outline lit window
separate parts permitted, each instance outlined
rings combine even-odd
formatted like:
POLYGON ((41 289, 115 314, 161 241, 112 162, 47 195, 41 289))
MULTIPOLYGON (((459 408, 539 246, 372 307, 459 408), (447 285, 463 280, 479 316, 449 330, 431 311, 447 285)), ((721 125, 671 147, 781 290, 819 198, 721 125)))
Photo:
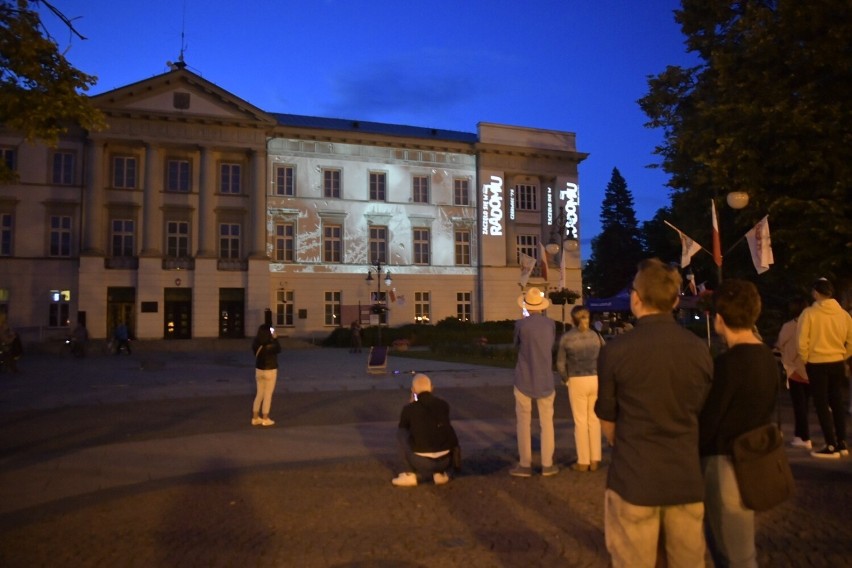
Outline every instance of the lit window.
POLYGON ((50 290, 49 319, 48 325, 51 327, 68 327, 70 323, 69 315, 70 311, 70 290, 50 290))

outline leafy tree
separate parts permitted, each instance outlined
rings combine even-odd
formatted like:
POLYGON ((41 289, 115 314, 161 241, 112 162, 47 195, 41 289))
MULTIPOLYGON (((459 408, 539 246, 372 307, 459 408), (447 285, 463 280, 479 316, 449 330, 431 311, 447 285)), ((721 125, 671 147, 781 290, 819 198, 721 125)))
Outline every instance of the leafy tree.
POLYGON ((665 207, 658 210, 652 220, 642 222, 640 236, 643 249, 647 257, 656 257, 667 263, 680 261, 681 249, 680 242, 675 231, 663 222, 672 218, 671 207, 665 207))
POLYGON ((614 167, 610 181, 607 186, 601 208, 601 232, 592 241, 592 255, 584 271, 584 281, 591 287, 593 296, 606 297, 613 295, 628 285, 635 273, 637 264, 643 256, 633 199, 625 180, 618 170, 614 167))
MULTIPOLYGON (((847 0, 736 0, 682 0, 682 8, 674 13, 690 51, 698 56, 700 63, 690 68, 671 66, 649 80, 649 93, 638 102, 650 120, 646 125, 663 129, 664 141, 657 150, 672 187, 671 222, 705 246, 710 243, 710 200, 716 197, 725 249, 768 213, 776 264, 758 279, 743 243, 724 259, 725 274, 756 279, 764 292, 771 289, 790 295, 819 276, 832 277, 842 289, 852 287, 852 190, 852 42, 852 11, 847 0), (733 189, 749 192, 750 205, 738 213, 727 209, 721 197, 733 189)), ((706 255, 696 255, 697 263, 707 263, 706 255)))
MULTIPOLYGON (((0 3, 0 125, 13 131, 20 132, 27 141, 39 140, 53 146, 72 124, 92 129, 103 127, 103 115, 91 105, 89 98, 84 94, 97 79, 74 68, 59 50, 56 42, 47 31, 33 5, 41 3, 53 12, 76 34, 70 21, 46 1, 4 0, 0 3)), ((11 180, 11 173, 4 163, 0 167, 0 180, 11 180)))

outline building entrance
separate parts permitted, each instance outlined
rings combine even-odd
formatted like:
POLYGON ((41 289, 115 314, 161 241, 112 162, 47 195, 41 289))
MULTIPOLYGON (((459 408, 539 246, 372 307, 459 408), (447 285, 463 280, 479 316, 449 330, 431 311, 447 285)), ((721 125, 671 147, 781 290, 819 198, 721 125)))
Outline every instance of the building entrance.
POLYGON ((191 331, 192 327, 192 290, 187 288, 165 288, 164 293, 164 339, 190 339, 192 335, 191 331))
POLYGON ((244 327, 245 291, 243 288, 220 288, 219 313, 219 337, 226 338, 241 338, 245 337, 244 327))
POLYGON ((106 337, 111 339, 118 324, 123 322, 127 327, 130 338, 135 337, 135 288, 131 287, 107 287, 107 304, 106 337))

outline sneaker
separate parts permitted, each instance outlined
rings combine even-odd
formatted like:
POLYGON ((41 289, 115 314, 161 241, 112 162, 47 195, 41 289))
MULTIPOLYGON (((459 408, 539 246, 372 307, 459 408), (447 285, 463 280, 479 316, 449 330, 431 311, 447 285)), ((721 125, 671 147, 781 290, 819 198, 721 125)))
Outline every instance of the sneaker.
POLYGON ((586 472, 590 470, 590 464, 585 464, 576 463, 572 464, 571 469, 574 471, 582 472, 586 472))
POLYGON ((417 478, 415 474, 410 472, 404 472, 399 474, 396 478, 392 479, 392 485, 400 487, 412 487, 417 485, 417 478))
POLYGON ((433 474, 433 481, 435 485, 441 485, 445 484, 449 482, 449 477, 446 473, 441 472, 433 474))
POLYGON ((840 456, 845 457, 849 456, 849 451, 847 445, 845 441, 839 441, 837 447, 840 456))
POLYGON ((799 437, 794 437, 790 444, 792 447, 808 449, 812 449, 812 444, 811 440, 804 440, 799 437))
POLYGON ((811 452, 811 456, 818 458, 839 459, 841 456, 835 447, 831 445, 827 445, 820 450, 811 452))
POLYGON ((516 466, 508 471, 511 476, 528 478, 532 476, 532 471, 531 467, 516 466))
POLYGON ((275 424, 275 423, 272 419, 266 418, 265 418, 261 420, 261 425, 264 426, 271 426, 275 424))
POLYGON ((558 474, 559 470, 558 466, 554 465, 549 466, 543 466, 542 468, 541 475, 546 477, 551 476, 558 474))
POLYGON ((257 426, 262 424, 262 419, 258 417, 259 418, 252 418, 251 421, 251 425, 253 426, 257 426))

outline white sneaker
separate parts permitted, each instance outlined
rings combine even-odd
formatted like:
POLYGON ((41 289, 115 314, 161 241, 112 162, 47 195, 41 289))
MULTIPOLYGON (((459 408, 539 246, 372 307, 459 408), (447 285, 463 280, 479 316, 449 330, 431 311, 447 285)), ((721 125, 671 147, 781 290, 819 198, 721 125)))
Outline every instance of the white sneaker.
POLYGON ((404 472, 399 474, 396 478, 392 479, 392 485, 400 487, 412 487, 417 485, 417 478, 415 474, 410 472, 404 472))
POLYGON ((251 425, 253 426, 257 426, 262 424, 262 419, 258 417, 259 418, 252 418, 251 421, 251 425))
POLYGON ((275 424, 275 422, 271 419, 267 418, 263 418, 265 419, 262 419, 261 424, 263 426, 271 426, 275 424))
POLYGON ((433 474, 433 481, 435 485, 441 485, 445 484, 449 482, 449 478, 447 474, 442 472, 433 474))
POLYGON ((793 447, 807 449, 812 449, 812 442, 809 440, 803 440, 799 437, 794 437, 790 444, 793 447))

